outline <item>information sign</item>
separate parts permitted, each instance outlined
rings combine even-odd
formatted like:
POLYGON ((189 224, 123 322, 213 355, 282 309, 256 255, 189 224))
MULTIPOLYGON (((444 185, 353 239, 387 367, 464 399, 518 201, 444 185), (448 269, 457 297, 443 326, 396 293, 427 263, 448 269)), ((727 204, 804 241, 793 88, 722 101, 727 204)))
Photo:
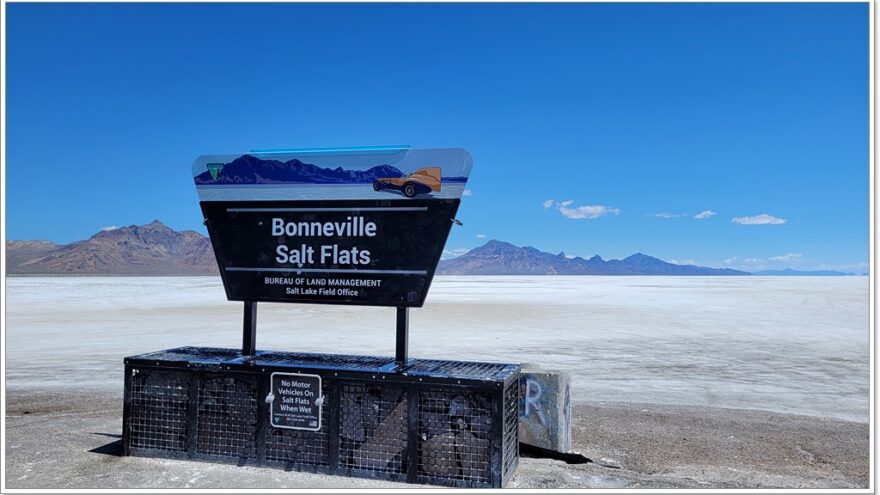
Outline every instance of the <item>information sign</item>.
POLYGON ((389 150, 337 150, 314 152, 255 153, 238 155, 206 155, 197 159, 192 169, 202 209, 229 300, 353 304, 405 307, 422 306, 460 203, 473 161, 464 149, 393 149, 389 150))
POLYGON ((271 393, 269 397, 270 407, 270 422, 273 427, 314 431, 319 431, 321 427, 321 415, 324 397, 321 392, 321 379, 320 375, 275 372, 271 376, 271 393))

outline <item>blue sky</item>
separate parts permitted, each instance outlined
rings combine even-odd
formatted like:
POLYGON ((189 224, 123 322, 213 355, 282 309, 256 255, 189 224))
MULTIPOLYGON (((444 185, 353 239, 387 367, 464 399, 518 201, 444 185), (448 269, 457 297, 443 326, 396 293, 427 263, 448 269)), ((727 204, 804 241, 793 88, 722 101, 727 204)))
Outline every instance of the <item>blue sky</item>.
POLYGON ((869 245, 868 4, 301 5, 289 4, 25 4, 7 3, 7 239, 47 239, 64 243, 86 238, 103 227, 146 223, 157 218, 174 228, 203 230, 190 168, 196 155, 266 148, 341 146, 407 143, 417 147, 466 147, 474 157, 474 170, 459 214, 465 225, 454 229, 446 247, 452 254, 494 238, 572 255, 618 258, 638 251, 668 260, 751 269, 788 266, 866 271, 869 245))

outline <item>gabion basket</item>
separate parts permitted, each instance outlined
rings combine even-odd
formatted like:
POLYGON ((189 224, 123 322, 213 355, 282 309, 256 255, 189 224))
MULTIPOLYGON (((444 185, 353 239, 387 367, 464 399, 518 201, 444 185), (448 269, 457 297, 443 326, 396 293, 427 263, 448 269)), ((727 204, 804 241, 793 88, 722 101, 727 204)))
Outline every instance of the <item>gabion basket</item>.
POLYGON ((503 487, 514 473, 519 457, 517 431, 520 369, 518 365, 489 363, 414 359, 399 368, 393 358, 258 351, 254 357, 243 357, 239 350, 185 347, 125 358, 124 455, 130 455, 221 462, 415 483, 463 487, 503 487), (270 390, 270 377, 273 372, 319 374, 324 399, 319 430, 311 431, 273 427, 266 398, 270 390))

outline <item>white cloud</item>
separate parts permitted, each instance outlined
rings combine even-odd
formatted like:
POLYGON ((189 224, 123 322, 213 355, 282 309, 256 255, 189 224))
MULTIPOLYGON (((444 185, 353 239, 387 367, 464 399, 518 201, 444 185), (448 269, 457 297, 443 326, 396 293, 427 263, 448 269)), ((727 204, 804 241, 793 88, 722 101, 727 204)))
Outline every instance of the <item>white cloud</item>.
POLYGON ((473 195, 473 193, 471 189, 464 189, 461 196, 468 197, 473 195))
POLYGON ((485 234, 478 234, 477 233, 476 238, 481 239, 483 239, 487 237, 485 234))
POLYGON ((690 259, 679 260, 675 259, 671 259, 667 261, 672 264, 681 265, 699 265, 699 264, 696 260, 690 259))
POLYGON ((783 255, 770 257, 769 260, 787 263, 796 263, 801 262, 803 258, 802 254, 798 253, 787 253, 783 255))
POLYGON ((563 216, 572 219, 594 219, 611 214, 619 215, 620 210, 616 208, 612 208, 604 205, 585 205, 572 208, 565 206, 560 206, 559 209, 563 216))
POLYGON ((543 202, 542 205, 546 210, 554 206, 564 216, 571 219, 594 219, 611 214, 615 215, 619 215, 620 211, 619 209, 602 205, 595 205, 573 206, 574 200, 556 201, 552 198, 543 202))
POLYGON ((564 216, 571 219, 594 219, 611 214, 618 215, 620 211, 619 209, 601 205, 589 205, 568 207, 573 204, 573 200, 565 200, 567 201, 556 202, 557 210, 564 216))
POLYGON ((761 258, 751 257, 750 258, 746 258, 743 263, 750 264, 756 264, 763 263, 765 260, 761 258))
POLYGON ((110 231, 118 229, 118 227, 114 225, 110 225, 112 226, 107 226, 102 228, 101 231, 110 231))
POLYGON ((731 222, 745 225, 775 225, 787 223, 787 219, 777 217, 763 213, 755 216, 737 217, 733 218, 731 222))
POLYGON ((470 251, 470 248, 459 247, 461 248, 448 249, 444 249, 441 256, 441 260, 446 260, 456 258, 470 251))
POLYGON ((700 220, 716 215, 716 212, 715 212, 711 210, 704 210, 697 214, 692 218, 700 220))
POLYGON ((649 215, 652 216, 659 218, 667 219, 680 217, 687 216, 687 214, 680 214, 665 212, 662 212, 658 213, 654 213, 649 215))
POLYGON ((728 265, 732 264, 732 263, 738 259, 738 257, 734 256, 723 260, 723 264, 728 265))

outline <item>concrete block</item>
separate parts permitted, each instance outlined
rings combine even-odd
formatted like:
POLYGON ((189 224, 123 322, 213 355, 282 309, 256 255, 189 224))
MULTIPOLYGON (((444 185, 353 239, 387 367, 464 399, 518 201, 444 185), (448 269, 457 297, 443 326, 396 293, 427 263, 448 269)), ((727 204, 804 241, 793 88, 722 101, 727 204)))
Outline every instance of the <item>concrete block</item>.
POLYGON ((566 453, 571 451, 571 406, 570 377, 568 373, 555 370, 543 370, 533 365, 523 365, 520 381, 519 434, 519 442, 554 451, 566 453))

